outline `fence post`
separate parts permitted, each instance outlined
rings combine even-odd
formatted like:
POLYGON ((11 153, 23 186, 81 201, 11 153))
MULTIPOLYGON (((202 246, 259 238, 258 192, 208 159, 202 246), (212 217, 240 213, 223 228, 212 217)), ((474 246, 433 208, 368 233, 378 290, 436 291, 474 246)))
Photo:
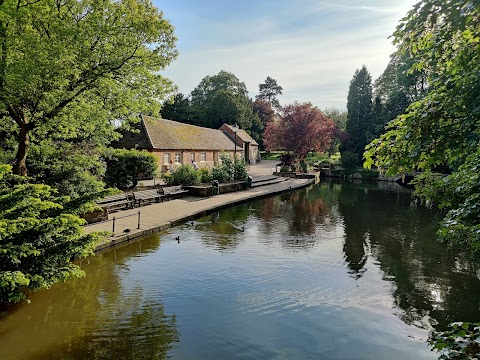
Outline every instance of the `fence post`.
POLYGON ((113 217, 112 221, 113 219, 113 230, 112 228, 113 235, 115 232, 115 217, 113 217))
POLYGON ((138 213, 138 224, 137 229, 140 229, 140 216, 141 212, 139 210, 138 213))

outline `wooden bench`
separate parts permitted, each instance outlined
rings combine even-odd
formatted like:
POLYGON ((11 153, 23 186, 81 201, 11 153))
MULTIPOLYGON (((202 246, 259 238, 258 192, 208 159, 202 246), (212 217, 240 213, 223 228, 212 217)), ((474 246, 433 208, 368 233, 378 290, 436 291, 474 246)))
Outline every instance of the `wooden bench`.
POLYGON ((162 188, 164 196, 168 199, 174 198, 174 197, 178 196, 180 197, 188 193, 188 190, 182 189, 184 188, 181 185, 177 186, 171 186, 162 188))
POLYGON ((163 200, 165 196, 164 195, 159 193, 156 189, 152 189, 150 190, 146 190, 137 192, 133 192, 134 202, 140 206, 141 206, 142 202, 148 201, 147 202, 154 200, 152 201, 154 201, 158 202, 163 200))
POLYGON ((96 203, 108 211, 109 210, 120 207, 124 206, 127 208, 133 205, 133 201, 128 199, 128 194, 124 193, 123 194, 113 195, 97 200, 96 203))

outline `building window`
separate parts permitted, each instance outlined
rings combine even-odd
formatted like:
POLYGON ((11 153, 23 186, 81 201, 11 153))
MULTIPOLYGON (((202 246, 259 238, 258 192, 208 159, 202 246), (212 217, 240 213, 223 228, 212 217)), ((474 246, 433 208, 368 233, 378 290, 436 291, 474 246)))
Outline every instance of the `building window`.
POLYGON ((181 163, 181 154, 179 153, 175 153, 175 163, 181 163))
POLYGON ((193 151, 191 154, 191 161, 194 162, 195 160, 195 154, 193 151))
POLYGON ((164 164, 169 164, 170 162, 170 153, 164 153, 164 164))
POLYGON ((206 161, 206 153, 200 153, 200 161, 206 161))

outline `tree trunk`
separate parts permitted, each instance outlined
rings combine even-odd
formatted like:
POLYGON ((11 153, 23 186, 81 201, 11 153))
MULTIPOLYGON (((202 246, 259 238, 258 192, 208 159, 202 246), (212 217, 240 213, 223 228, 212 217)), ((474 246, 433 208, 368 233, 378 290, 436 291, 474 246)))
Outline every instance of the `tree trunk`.
POLYGON ((29 146, 29 141, 31 128, 29 123, 25 123, 20 125, 20 129, 18 137, 18 148, 12 170, 14 174, 22 176, 26 176, 27 174, 26 159, 27 153, 29 146))

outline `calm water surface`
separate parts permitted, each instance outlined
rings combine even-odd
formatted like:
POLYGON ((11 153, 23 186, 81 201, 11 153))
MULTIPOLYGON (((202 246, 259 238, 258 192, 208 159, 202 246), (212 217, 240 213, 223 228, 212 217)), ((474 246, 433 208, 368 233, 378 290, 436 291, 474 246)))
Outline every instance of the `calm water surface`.
POLYGON ((445 248, 433 240, 440 214, 415 205, 408 191, 390 184, 353 184, 328 181, 307 189, 238 206, 96 256, 80 264, 88 276, 34 294, 29 305, 21 305, 0 317, 0 359, 367 359, 436 359, 425 342, 431 328, 443 328, 450 321, 480 321, 480 270, 457 255, 445 253, 445 248))

